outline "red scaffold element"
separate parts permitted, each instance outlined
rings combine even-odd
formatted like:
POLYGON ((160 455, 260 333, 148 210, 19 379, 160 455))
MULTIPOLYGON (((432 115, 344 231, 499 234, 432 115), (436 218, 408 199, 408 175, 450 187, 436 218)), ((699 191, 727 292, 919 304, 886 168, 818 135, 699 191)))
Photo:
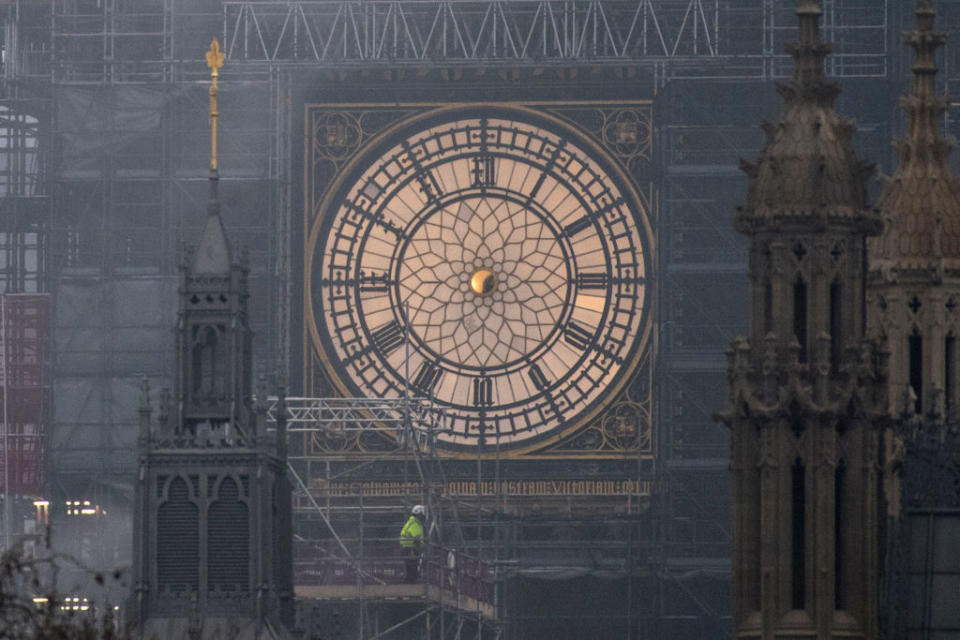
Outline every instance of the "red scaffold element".
POLYGON ((39 496, 43 490, 46 429, 49 410, 50 298, 45 294, 3 294, 0 327, 0 429, 0 491, 6 491, 6 481, 13 496, 39 496))

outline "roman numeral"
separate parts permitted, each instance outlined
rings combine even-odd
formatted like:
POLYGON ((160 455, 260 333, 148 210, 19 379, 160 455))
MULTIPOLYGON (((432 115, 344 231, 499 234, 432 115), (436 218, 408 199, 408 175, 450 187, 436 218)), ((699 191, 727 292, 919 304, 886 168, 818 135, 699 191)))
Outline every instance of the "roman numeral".
MULTIPOLYGON (((367 210, 366 206, 349 200, 344 202, 344 205, 350 209, 353 213, 381 227, 387 231, 393 234, 399 239, 405 238, 401 229, 395 224, 381 213, 373 213, 367 210)), ((347 222, 356 228, 356 224, 347 222)), ((348 238, 346 234, 339 237, 348 238)), ((353 255, 348 252, 344 252, 348 255, 353 255)))
POLYGON ((540 368, 538 364, 532 364, 529 369, 528 374, 535 387, 540 391, 544 391, 549 385, 546 377, 540 368))
POLYGON ((570 238, 590 227, 595 220, 600 220, 611 211, 624 204, 623 198, 617 198, 604 205, 595 212, 588 213, 564 228, 565 235, 570 238))
POLYGON ((406 153, 406 158, 416 170, 415 176, 420 185, 420 190, 429 202, 434 202, 442 193, 440 186, 432 172, 425 170, 416 154, 412 149, 407 141, 403 141, 402 145, 406 153))
POLYGON ((565 341, 569 344, 581 350, 586 350, 591 343, 594 335, 576 323, 571 321, 565 328, 565 341))
POLYGON ((553 151, 545 166, 541 168, 541 173, 537 181, 528 194, 527 198, 528 202, 532 202, 536 196, 546 179, 547 175, 557 163, 560 156, 564 149, 566 142, 562 140, 553 151))
POLYGON ((609 282, 608 275, 604 272, 595 273, 583 272, 579 272, 576 277, 576 284, 579 289, 604 289, 608 288, 609 282))
POLYGON ((486 377, 473 378, 473 405, 478 407, 485 406, 489 406, 493 404, 492 393, 492 380, 486 377))
POLYGON ((379 276, 374 273, 370 274, 365 274, 362 270, 358 281, 361 292, 388 292, 391 282, 386 272, 379 276))
POLYGON ((414 380, 413 385, 428 394, 432 393, 443 372, 434 362, 427 361, 421 366, 416 375, 414 380))
POLYGON ((589 215, 585 215, 574 222, 568 225, 564 228, 564 232, 567 237, 571 238, 577 234, 585 230, 591 226, 593 222, 593 217, 589 215))
POLYGON ((495 157, 487 155, 484 155, 473 158, 473 182, 474 186, 479 186, 486 187, 495 185, 495 157))
POLYGON ((404 332, 403 328, 398 321, 394 320, 376 329, 372 334, 373 343, 376 349, 383 355, 387 355, 404 343, 404 332))

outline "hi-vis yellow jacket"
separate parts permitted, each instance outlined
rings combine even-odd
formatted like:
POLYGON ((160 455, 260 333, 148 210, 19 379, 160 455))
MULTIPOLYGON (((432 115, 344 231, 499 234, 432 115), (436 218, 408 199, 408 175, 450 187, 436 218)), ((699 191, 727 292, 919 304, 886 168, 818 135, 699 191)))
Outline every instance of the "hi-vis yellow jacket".
POLYGON ((423 539, 423 526, 415 516, 411 515, 403 527, 400 534, 400 543, 403 548, 413 548, 422 545, 423 539))

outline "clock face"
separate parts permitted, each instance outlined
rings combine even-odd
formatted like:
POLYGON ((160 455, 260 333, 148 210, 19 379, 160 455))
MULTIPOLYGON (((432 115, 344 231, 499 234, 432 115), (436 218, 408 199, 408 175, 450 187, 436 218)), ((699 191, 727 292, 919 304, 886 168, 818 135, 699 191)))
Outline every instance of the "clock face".
POLYGON ((497 110, 480 117, 457 111, 386 136, 349 168, 343 186, 326 200, 308 239, 308 329, 334 380, 351 396, 399 397, 408 383, 411 395, 424 396, 444 415, 440 443, 456 448, 484 444, 510 448, 530 445, 576 428, 613 398, 632 369, 646 337, 646 288, 648 227, 641 204, 599 151, 574 135, 522 112, 497 110))

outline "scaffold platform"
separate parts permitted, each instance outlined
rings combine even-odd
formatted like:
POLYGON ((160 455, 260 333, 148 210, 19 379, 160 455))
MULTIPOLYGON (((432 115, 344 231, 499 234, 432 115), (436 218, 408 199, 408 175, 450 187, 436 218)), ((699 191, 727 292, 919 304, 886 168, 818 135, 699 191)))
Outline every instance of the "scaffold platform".
POLYGON ((360 600, 382 602, 431 604, 465 613, 476 613, 488 620, 496 620, 494 593, 494 571, 492 566, 451 548, 427 547, 422 558, 419 580, 411 583, 405 583, 404 557, 398 554, 390 540, 364 546, 361 552, 351 558, 334 556, 337 546, 329 541, 300 541, 295 544, 294 569, 295 590, 298 597, 319 600, 360 600))

